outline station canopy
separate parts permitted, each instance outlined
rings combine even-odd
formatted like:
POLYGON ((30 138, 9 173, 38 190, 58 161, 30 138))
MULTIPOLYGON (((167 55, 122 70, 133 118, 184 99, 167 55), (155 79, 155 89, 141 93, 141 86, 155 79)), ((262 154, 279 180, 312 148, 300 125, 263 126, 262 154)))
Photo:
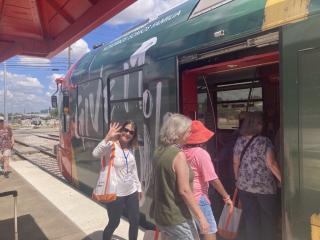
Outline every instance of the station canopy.
POLYGON ((0 0, 0 62, 16 55, 25 55, 37 57, 52 57, 92 30, 112 17, 137 0, 0 0))

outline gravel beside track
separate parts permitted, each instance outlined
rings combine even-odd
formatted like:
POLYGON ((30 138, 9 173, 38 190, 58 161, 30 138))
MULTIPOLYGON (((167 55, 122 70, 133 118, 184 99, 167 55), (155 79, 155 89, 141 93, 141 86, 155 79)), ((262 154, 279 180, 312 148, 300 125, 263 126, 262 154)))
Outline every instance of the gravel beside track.
MULTIPOLYGON (((39 131, 39 129, 30 129, 22 131, 16 130, 15 129, 14 134, 16 141, 14 148, 14 151, 19 157, 32 163, 48 173, 56 177, 62 181, 66 182, 65 178, 62 175, 55 155, 53 150, 54 146, 58 144, 58 141, 52 136, 48 136, 50 134, 39 131)), ((49 133, 52 135, 57 134, 57 130, 49 133)))

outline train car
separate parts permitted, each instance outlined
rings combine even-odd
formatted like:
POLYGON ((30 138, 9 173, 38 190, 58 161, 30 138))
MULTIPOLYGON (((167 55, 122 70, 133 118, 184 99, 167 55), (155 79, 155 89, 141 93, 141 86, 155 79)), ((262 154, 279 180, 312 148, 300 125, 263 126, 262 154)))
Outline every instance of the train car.
MULTIPOLYGON (((263 111, 266 124, 265 133, 273 141, 284 179, 281 189, 282 239, 308 239, 317 235, 320 228, 316 223, 320 208, 320 109, 318 103, 320 96, 320 0, 190 0, 156 18, 126 33, 114 41, 88 53, 73 66, 64 79, 59 81, 61 87, 59 104, 61 123, 58 158, 63 175, 83 192, 90 194, 96 182, 100 166, 100 161, 92 157, 92 150, 105 135, 110 122, 131 119, 137 122, 139 131, 139 148, 136 152, 140 176, 144 189, 148 188, 152 175, 152 152, 158 144, 159 130, 165 116, 170 112, 180 112, 192 118, 201 120, 216 133, 214 138, 208 145, 217 173, 231 194, 234 187, 232 169, 232 150, 239 122, 238 117, 241 111, 263 111), (311 216, 315 225, 310 224, 311 216)), ((222 200, 217 198, 215 204, 222 200)))

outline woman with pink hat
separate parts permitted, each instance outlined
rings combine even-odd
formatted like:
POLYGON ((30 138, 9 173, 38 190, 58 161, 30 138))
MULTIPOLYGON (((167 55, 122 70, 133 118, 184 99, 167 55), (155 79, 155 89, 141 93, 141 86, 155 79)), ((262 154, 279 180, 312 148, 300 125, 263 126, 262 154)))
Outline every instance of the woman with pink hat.
POLYGON ((202 211, 207 219, 210 226, 209 232, 206 234, 201 236, 201 239, 210 240, 216 239, 217 226, 211 207, 210 201, 208 196, 208 192, 209 184, 213 186, 222 197, 226 204, 231 206, 232 202, 229 195, 225 190, 215 171, 211 158, 209 154, 201 145, 205 144, 209 139, 213 137, 214 133, 205 127, 200 121, 194 120, 191 125, 191 133, 187 139, 186 144, 184 148, 184 152, 186 156, 188 164, 194 172, 193 189, 193 194, 202 211))

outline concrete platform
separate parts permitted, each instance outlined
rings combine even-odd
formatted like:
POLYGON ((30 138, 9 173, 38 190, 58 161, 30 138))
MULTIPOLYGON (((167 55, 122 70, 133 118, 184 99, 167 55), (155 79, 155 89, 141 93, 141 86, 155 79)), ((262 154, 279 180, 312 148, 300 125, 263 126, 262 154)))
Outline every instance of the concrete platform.
MULTIPOLYGON (((18 191, 18 217, 19 240, 44 240, 48 239, 63 240, 98 240, 102 239, 102 232, 108 221, 106 209, 91 200, 77 191, 58 180, 27 161, 18 160, 10 162, 12 173, 9 179, 0 176, 0 192, 14 190, 18 191)), ((13 239, 13 197, 0 198, 0 240, 9 240, 13 239)), ((121 222, 115 233, 114 239, 128 239, 128 224, 125 220, 121 220, 121 222)), ((139 230, 138 240, 143 240, 144 231, 139 230)))

